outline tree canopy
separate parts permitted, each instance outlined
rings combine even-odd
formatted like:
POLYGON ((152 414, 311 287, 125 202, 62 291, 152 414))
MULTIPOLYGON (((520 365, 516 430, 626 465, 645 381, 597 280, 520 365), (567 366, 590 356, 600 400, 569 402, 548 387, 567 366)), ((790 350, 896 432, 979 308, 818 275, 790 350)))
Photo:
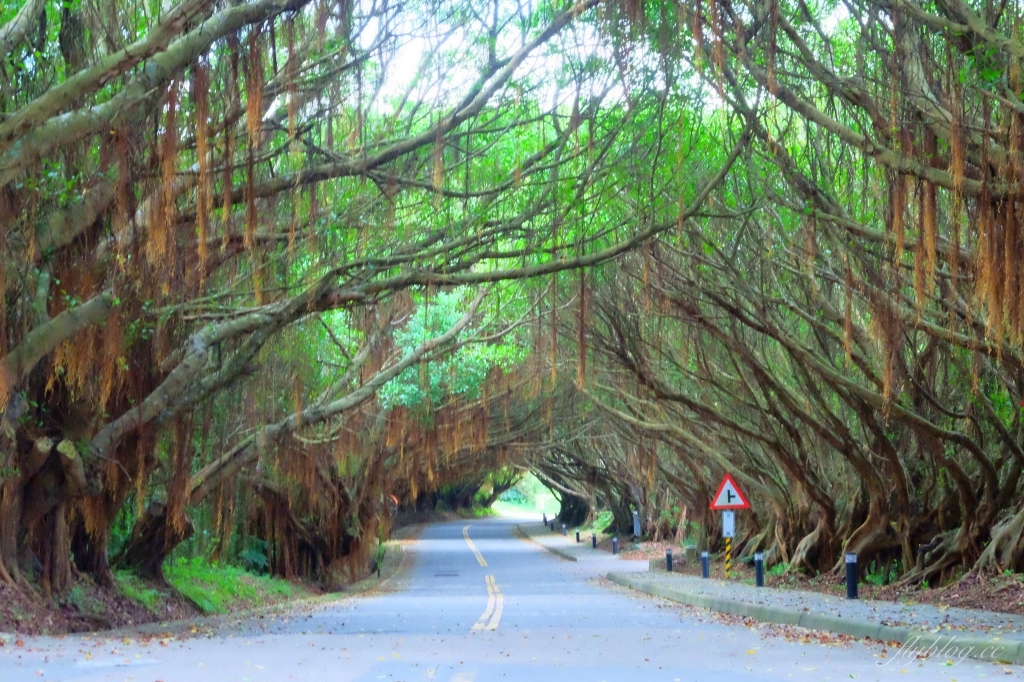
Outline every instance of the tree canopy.
POLYGON ((373 542, 393 523, 388 500, 422 506, 444 489, 470 499, 485 480, 496 489, 529 468, 561 494, 565 519, 610 507, 623 525, 638 508, 650 533, 684 533, 695 520, 700 544, 715 547, 716 518, 705 510, 716 480, 730 470, 755 500, 740 546, 805 572, 837 570, 843 549, 891 566, 907 582, 951 579, 971 570, 1024 570, 1024 432, 1021 425, 1024 306, 1020 273, 1024 119, 1019 6, 986 2, 601 1, 336 0, 16 1, 0 10, 0 240, 0 579, 48 594, 66 589, 76 572, 108 583, 112 561, 151 576, 200 523, 211 557, 231 559, 254 537, 265 543, 270 571, 334 581, 359 575, 373 542))

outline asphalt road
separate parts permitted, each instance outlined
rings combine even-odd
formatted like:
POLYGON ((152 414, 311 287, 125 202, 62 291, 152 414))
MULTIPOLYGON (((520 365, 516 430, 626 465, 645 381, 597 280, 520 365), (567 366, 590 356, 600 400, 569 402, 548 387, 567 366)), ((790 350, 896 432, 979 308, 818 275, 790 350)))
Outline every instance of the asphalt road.
POLYGON ((25 639, 25 647, 0 647, 0 682, 36 682, 43 680, 142 682, 339 680, 440 680, 609 681, 642 680, 739 682, 753 680, 963 680, 1004 675, 1005 666, 972 660, 920 660, 856 642, 822 644, 791 628, 748 627, 702 612, 626 591, 601 580, 611 560, 565 562, 515 535, 512 519, 491 519, 429 526, 410 548, 410 566, 385 593, 349 598, 317 611, 242 622, 214 632, 170 641, 105 636, 25 639))

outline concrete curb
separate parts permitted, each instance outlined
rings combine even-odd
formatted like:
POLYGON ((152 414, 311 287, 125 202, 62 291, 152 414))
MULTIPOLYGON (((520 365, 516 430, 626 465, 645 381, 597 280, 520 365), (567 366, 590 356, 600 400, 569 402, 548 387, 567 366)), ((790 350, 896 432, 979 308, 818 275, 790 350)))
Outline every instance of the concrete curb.
POLYGON ((960 653, 969 648, 969 657, 990 662, 1004 662, 1024 664, 1024 642, 984 636, 961 636, 955 632, 935 632, 883 625, 864 620, 852 619, 776 606, 748 602, 694 593, 643 578, 643 574, 610 572, 607 577, 610 581, 627 588, 687 605, 755 619, 766 622, 798 626, 809 629, 828 631, 860 638, 870 638, 885 641, 895 641, 923 651, 933 648, 938 656, 948 647, 955 647, 960 653))
POLYGON ((546 545, 536 540, 530 536, 517 524, 515 528, 517 534, 524 540, 532 543, 553 554, 566 561, 577 562, 578 558, 570 553, 563 550, 546 545))

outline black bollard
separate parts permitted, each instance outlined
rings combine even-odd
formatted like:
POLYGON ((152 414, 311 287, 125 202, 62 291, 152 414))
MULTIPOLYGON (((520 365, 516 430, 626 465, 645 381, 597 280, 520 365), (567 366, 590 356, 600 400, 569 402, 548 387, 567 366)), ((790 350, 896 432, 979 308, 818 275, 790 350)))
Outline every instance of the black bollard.
POLYGON ((575 533, 575 538, 577 543, 579 543, 581 542, 580 537, 580 532, 578 529, 575 533))
POLYGON ((845 555, 846 565, 846 575, 847 599, 858 599, 858 583, 857 556, 855 553, 848 553, 845 555))
POLYGON ((595 549, 597 548, 597 537, 596 533, 592 535, 592 548, 595 549))
POLYGON ((671 548, 667 548, 666 553, 666 569, 670 574, 673 570, 673 557, 671 548))
POLYGON ((550 525, 550 529, 553 533, 555 530, 555 522, 556 521, 552 520, 549 525, 550 525))
POLYGON ((701 555, 702 575, 703 578, 709 578, 710 571, 709 568, 709 555, 707 551, 702 551, 701 555))
POLYGON ((617 537, 613 537, 612 542, 612 551, 613 555, 618 553, 618 539, 617 537))
POLYGON ((546 527, 548 524, 548 520, 545 512, 543 515, 543 522, 546 527))
POLYGON ((565 536, 567 535, 567 525, 563 523, 561 527, 562 529, 562 535, 565 536))
POLYGON ((764 569, 763 552, 757 552, 754 554, 755 576, 755 583, 757 587, 764 587, 764 569))

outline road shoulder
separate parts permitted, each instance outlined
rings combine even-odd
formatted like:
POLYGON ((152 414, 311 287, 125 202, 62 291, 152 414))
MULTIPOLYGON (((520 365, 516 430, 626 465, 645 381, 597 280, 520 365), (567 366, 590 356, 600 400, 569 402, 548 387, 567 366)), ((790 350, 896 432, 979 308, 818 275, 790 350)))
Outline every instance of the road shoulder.
POLYGON ((777 590, 667 573, 644 573, 612 571, 606 576, 611 582, 644 593, 687 605, 778 624, 790 625, 889 642, 893 641, 933 655, 954 649, 972 658, 993 662, 1024 663, 1024 633, 1015 621, 1007 621, 1006 614, 949 609, 942 612, 927 605, 903 605, 878 602, 827 599, 816 593, 777 590), (793 603, 802 601, 808 605, 800 606, 793 603), (989 623, 1003 623, 1001 628, 989 623))

